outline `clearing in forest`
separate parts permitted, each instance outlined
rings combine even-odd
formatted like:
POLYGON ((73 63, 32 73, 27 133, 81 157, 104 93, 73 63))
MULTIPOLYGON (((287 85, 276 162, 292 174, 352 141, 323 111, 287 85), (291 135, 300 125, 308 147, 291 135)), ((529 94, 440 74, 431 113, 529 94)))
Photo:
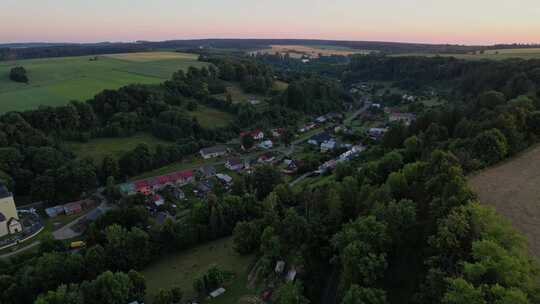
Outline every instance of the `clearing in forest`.
POLYGON ((511 221, 514 227, 527 236, 530 254, 537 257, 540 261, 540 146, 535 146, 508 161, 501 164, 482 171, 469 177, 469 184, 474 191, 478 196, 481 203, 492 206, 501 214, 511 221))

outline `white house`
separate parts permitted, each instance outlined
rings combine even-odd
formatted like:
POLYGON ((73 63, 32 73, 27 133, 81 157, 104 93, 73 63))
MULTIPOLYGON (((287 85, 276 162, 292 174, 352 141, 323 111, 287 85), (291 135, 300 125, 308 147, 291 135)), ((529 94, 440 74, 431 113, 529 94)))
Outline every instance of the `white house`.
POLYGON ((225 155, 228 151, 226 147, 220 146, 214 146, 216 147, 204 148, 200 150, 200 154, 204 159, 208 159, 217 157, 225 155))
POLYGON ((331 139, 330 140, 324 141, 320 146, 321 152, 326 152, 331 151, 335 149, 337 144, 335 140, 331 139))
POLYGON ((273 142, 271 140, 268 140, 264 141, 258 145, 261 148, 267 150, 273 148, 273 142))

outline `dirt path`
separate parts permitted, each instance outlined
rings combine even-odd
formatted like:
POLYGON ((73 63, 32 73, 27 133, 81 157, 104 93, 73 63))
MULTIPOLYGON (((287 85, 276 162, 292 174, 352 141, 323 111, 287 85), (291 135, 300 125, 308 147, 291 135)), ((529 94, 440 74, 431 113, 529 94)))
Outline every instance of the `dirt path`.
POLYGON ((469 184, 474 191, 478 196, 481 203, 492 206, 501 214, 510 220, 514 227, 527 236, 530 254, 534 256, 540 261, 540 146, 536 146, 508 161, 469 177, 469 184))

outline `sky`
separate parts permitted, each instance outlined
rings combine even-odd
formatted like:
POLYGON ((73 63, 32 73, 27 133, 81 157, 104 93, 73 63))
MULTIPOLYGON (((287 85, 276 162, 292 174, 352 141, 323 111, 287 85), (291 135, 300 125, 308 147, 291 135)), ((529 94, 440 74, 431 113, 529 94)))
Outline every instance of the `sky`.
POLYGON ((287 38, 386 41, 466 44, 525 43, 540 43, 540 0, 312 0, 0 0, 0 43, 23 42, 85 42, 188 39, 197 38, 287 38))

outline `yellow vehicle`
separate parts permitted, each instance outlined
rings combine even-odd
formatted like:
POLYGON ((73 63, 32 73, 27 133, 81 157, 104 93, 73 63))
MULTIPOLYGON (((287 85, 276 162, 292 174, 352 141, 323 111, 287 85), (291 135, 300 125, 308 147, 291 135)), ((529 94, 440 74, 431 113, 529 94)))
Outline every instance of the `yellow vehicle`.
POLYGON ((84 241, 74 241, 76 242, 71 242, 70 247, 72 249, 77 249, 85 247, 86 245, 84 241))

